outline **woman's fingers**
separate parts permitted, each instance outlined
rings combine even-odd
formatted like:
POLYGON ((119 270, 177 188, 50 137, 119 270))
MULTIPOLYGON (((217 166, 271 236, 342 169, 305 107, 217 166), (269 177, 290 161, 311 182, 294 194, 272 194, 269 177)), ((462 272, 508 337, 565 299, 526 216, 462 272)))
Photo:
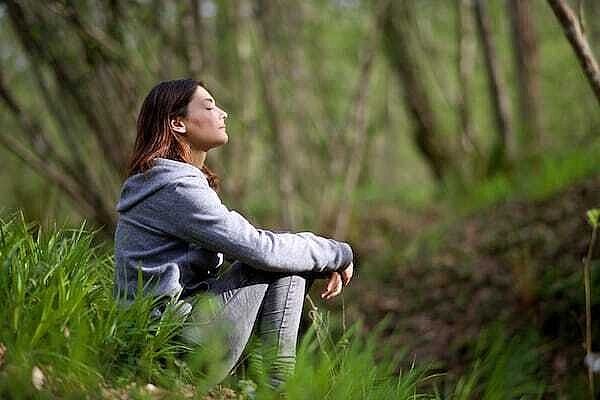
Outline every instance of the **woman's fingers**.
POLYGON ((324 298, 331 292, 333 283, 333 274, 331 274, 327 281, 326 285, 324 289, 321 294, 321 298, 324 298))
POLYGON ((352 278, 353 274, 353 262, 351 262, 347 268, 340 272, 342 280, 344 286, 347 286, 352 278))
POLYGON ((328 300, 340 294, 344 286, 347 286, 352 278, 353 274, 353 263, 350 263, 343 271, 339 272, 333 272, 328 279, 326 287, 321 294, 321 298, 328 300))
POLYGON ((321 293, 321 297, 327 300, 332 298, 340 294, 343 286, 341 277, 339 273, 333 272, 328 280, 325 290, 321 293))

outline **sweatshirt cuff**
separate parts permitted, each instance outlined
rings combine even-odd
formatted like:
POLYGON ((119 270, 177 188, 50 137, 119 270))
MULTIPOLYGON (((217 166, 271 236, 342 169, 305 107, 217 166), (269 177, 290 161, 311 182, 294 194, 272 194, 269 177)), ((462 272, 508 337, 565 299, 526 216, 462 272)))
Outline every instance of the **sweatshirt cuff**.
POLYGON ((340 266, 340 267, 335 271, 340 272, 344 270, 349 266, 352 261, 353 263, 353 252, 349 244, 348 244, 344 242, 340 242, 340 246, 342 258, 342 262, 340 266))

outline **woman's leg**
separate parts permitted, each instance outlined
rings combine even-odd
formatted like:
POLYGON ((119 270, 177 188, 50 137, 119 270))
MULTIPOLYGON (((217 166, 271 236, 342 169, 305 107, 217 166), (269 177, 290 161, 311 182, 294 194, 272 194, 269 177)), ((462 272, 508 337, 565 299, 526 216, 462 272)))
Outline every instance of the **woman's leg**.
POLYGON ((250 267, 240 262, 235 262, 222 276, 208 280, 208 286, 207 296, 199 295, 199 300, 194 306, 190 317, 182 331, 181 336, 184 341, 192 345, 207 347, 214 347, 212 352, 222 356, 219 365, 211 366, 213 376, 211 380, 215 384, 223 380, 233 367, 241 355, 248 341, 268 287, 269 282, 260 274, 254 274, 250 267))
MULTIPOLYGON (((240 262, 235 262, 228 271, 218 278, 214 278, 208 281, 209 291, 213 296, 208 302, 209 307, 195 306, 189 322, 182 332, 182 338, 190 344, 213 346, 215 338, 221 339, 225 356, 223 362, 215 374, 215 382, 224 379, 239 359, 247 343, 256 321, 259 320, 258 333, 264 341, 275 345, 277 350, 277 358, 287 365, 293 365, 299 323, 308 279, 295 275, 285 275, 257 270, 240 262)), ((274 383, 283 379, 277 378, 274 383)))
POLYGON ((307 288, 307 279, 297 275, 284 275, 276 278, 269 285, 258 318, 257 334, 270 365, 270 377, 272 386, 280 386, 293 371, 295 366, 297 341, 303 305, 307 288))

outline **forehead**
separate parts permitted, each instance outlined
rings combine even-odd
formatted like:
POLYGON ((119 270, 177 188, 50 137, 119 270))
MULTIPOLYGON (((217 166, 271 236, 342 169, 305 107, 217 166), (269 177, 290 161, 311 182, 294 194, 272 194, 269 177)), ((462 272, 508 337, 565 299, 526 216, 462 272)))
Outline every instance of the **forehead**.
POLYGON ((214 102, 214 99, 206 89, 200 86, 198 86, 194 94, 194 98, 196 101, 207 102, 214 102))

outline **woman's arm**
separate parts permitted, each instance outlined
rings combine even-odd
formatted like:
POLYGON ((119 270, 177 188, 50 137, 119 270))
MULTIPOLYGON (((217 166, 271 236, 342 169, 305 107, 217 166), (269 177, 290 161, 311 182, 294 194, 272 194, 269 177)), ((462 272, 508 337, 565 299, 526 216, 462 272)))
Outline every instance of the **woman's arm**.
POLYGON ((353 254, 350 246, 346 243, 318 236, 310 232, 290 233, 277 233, 267 230, 256 228, 240 214, 225 207, 217 195, 208 185, 205 178, 199 175, 179 178, 158 193, 157 200, 160 211, 170 233, 187 241, 194 242, 210 250, 223 253, 228 257, 235 258, 256 268, 270 271, 299 273, 304 272, 331 272, 345 269, 353 260, 353 254))

